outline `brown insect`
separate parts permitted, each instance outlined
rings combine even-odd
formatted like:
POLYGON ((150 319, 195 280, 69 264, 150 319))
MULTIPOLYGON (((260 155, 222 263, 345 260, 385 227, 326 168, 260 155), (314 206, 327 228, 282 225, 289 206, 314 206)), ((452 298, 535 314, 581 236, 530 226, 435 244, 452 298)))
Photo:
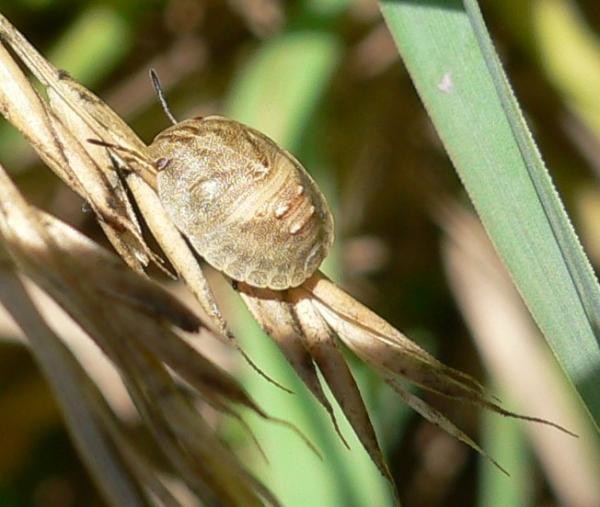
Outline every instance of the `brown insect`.
POLYGON ((174 223, 207 262, 233 279, 256 287, 282 290, 300 285, 316 271, 327 254, 333 241, 333 218, 323 195, 312 178, 295 158, 265 135, 236 121, 217 116, 190 119, 178 123, 169 111, 156 74, 151 70, 151 76, 163 108, 174 125, 157 135, 146 154, 156 169, 157 190, 161 202, 174 223))
POLYGON ((233 279, 255 286, 281 290, 300 285, 316 271, 327 254, 333 240, 333 220, 324 197, 311 177, 297 160, 265 135, 238 122, 217 116, 181 121, 160 133, 149 147, 148 152, 156 167, 158 194, 163 205, 175 224, 207 262, 233 279))

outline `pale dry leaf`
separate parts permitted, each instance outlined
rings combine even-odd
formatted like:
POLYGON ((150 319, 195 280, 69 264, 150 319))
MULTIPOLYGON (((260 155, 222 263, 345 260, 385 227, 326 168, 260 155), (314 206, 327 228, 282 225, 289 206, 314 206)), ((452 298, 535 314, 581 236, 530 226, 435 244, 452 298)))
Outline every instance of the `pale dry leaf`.
POLYGON ((312 357, 305 344, 305 339, 293 312, 293 307, 285 299, 285 293, 264 289, 259 289, 240 283, 237 287, 240 295, 253 316, 265 331, 276 343, 292 367, 306 386, 328 413, 336 431, 346 446, 348 446, 340 430, 334 413, 333 408, 323 392, 312 357))
POLYGON ((480 384, 463 373, 445 366, 427 353, 378 316, 345 293, 318 272, 298 290, 302 292, 305 298, 312 299, 312 303, 326 322, 355 354, 378 370, 408 404, 427 419, 436 424, 483 455, 503 471, 502 467, 490 457, 473 441, 438 411, 404 389, 398 382, 398 378, 404 378, 428 390, 491 410, 502 415, 548 425, 572 436, 573 433, 558 425, 545 419, 518 414, 504 409, 491 399, 480 384))
POLYGON ((204 323, 188 308, 154 281, 141 277, 126 268, 118 258, 63 222, 48 214, 37 211, 37 218, 53 240, 66 255, 70 257, 70 268, 83 279, 95 286, 97 292, 115 303, 118 310, 145 314, 155 320, 163 320, 189 332, 197 332, 204 323))
POLYGON ((233 336, 229 330, 224 318, 215 301, 213 293, 194 253, 185 240, 169 219, 156 193, 144 182, 142 178, 133 173, 127 176, 127 182, 145 219, 147 224, 166 256, 175 268, 178 274, 186 283, 200 304, 205 314, 210 320, 213 330, 221 336, 232 340, 233 336))
MULTIPOLYGON (((44 292, 25 276, 21 275, 21 279, 29 295, 38 311, 54 333, 61 338, 68 349, 72 352, 76 359, 102 393, 114 413, 127 424, 134 424, 139 420, 139 416, 113 364, 100 352, 95 344, 71 318, 44 292)), ((17 327, 9 314, 0 305, 0 339, 27 347, 29 342, 21 329, 17 327)), ((8 258, 0 264, 5 269, 13 271, 14 267, 13 261, 8 258)), ((0 259, 3 247, 0 240, 0 259)))
POLYGON ((135 259, 127 258, 133 254, 139 257, 138 262, 144 267, 148 265, 150 259, 160 266, 162 261, 149 250, 145 243, 140 246, 141 227, 124 185, 122 179, 115 169, 115 163, 105 149, 85 141, 94 136, 94 132, 73 109, 67 106, 51 87, 46 90, 52 107, 69 131, 75 134, 76 138, 100 170, 108 184, 110 191, 114 196, 115 208, 116 212, 125 216, 130 220, 137 234, 132 238, 130 233, 124 235, 122 231, 107 227, 104 228, 111 242, 115 247, 120 256, 130 265, 135 264, 135 259), (129 248, 121 248, 123 242, 129 248))
MULTIPOLYGON (((214 328, 221 335, 233 338, 216 304, 210 288, 199 266, 195 255, 167 216, 154 192, 156 186, 154 166, 144 157, 145 145, 124 121, 105 103, 62 71, 57 69, 44 59, 10 23, 5 17, 0 14, 0 39, 6 42, 47 89, 54 110, 67 118, 68 124, 74 127, 85 123, 86 129, 77 128, 68 132, 92 158, 99 154, 99 147, 88 142, 90 137, 116 145, 136 155, 123 161, 128 170, 138 170, 143 181, 134 173, 128 175, 127 182, 141 211, 152 233, 180 276, 191 289, 214 328)), ((13 94, 25 90, 35 93, 10 56, 6 54, 7 59, 0 60, 10 67, 0 85, 1 92, 3 83, 14 83, 10 94, 6 95, 6 105, 18 110, 24 105, 33 104, 39 106, 21 126, 29 136, 37 136, 36 124, 52 113, 38 98, 29 97, 21 104, 12 102, 13 94)), ((134 239, 140 243, 131 255, 126 249, 131 242, 130 238, 121 239, 123 232, 110 230, 106 233, 126 262, 133 258, 151 258, 161 267, 160 261, 137 235, 135 218, 128 217, 131 221, 120 225, 127 230, 133 225, 134 239)), ((100 171, 110 175, 110 181, 115 181, 116 175, 113 164, 107 165, 108 154, 104 148, 100 160, 100 171)), ((68 177, 72 170, 57 163, 57 167, 51 166, 67 183, 73 186, 68 177)), ((131 212, 131 204, 123 201, 121 208, 126 213, 131 212)), ((119 188, 115 187, 112 198, 125 196, 119 188)), ((110 221, 106 224, 100 219, 100 223, 106 231, 110 221)), ((118 159, 123 150, 111 154, 118 159)), ((83 195, 86 189, 79 187, 79 193, 83 195)), ((141 270, 134 265, 134 269, 141 270)))
MULTIPOLYGON (((169 340, 176 351, 180 339, 168 331, 167 322, 194 329, 200 323, 191 313, 154 283, 138 276, 105 251, 77 233, 28 206, 4 172, 0 171, 0 230, 6 247, 17 265, 58 302, 96 342, 118 368, 138 409, 151 421, 150 428, 172 465, 198 495, 228 499, 233 505, 251 505, 260 503, 259 497, 270 503, 276 503, 271 494, 239 464, 236 457, 215 438, 208 426, 181 393, 162 361, 150 351, 161 341, 169 340), (108 284, 118 280, 118 289, 107 289, 108 284), (120 292, 126 296, 115 300, 115 292, 120 292)), ((195 373, 201 372, 200 377, 213 383, 229 386, 228 394, 232 393, 230 377, 218 378, 219 369, 199 360, 200 354, 194 350, 195 373)), ((171 354, 166 360, 177 358, 171 354)), ((164 353, 166 349, 154 350, 164 353)))
POLYGON ((184 397, 163 365, 145 350, 135 350, 130 344, 126 344, 125 351, 131 360, 127 367, 130 373, 129 379, 142 378, 146 380, 142 386, 132 386, 132 395, 144 411, 145 419, 154 422, 150 427, 157 441, 161 443, 161 450, 167 454, 186 483, 202 498, 220 502, 226 505, 263 505, 263 500, 271 505, 278 505, 277 501, 270 491, 247 471, 231 451, 214 436, 209 426, 184 397))
POLYGON ((445 416, 439 411, 435 409, 423 400, 410 392, 394 379, 387 379, 387 383, 392 387, 407 404, 428 421, 444 430, 450 435, 463 442, 483 456, 487 459, 501 471, 508 476, 510 475, 498 462, 491 457, 473 440, 460 430, 445 416))
MULTIPOLYGON (((46 104, 34 89, 4 47, 0 43, 0 111, 16 128, 20 130, 45 163, 76 192, 89 202, 92 209, 99 218, 99 222, 116 248, 134 270, 141 272, 147 261, 150 251, 141 237, 141 232, 136 220, 132 220, 130 205, 125 203, 114 191, 114 187, 74 135, 46 104)), ((126 199, 125 195, 121 193, 120 197, 126 199)))
POLYGON ((463 396, 467 398, 488 399, 489 395, 480 383, 468 375, 445 365, 417 345, 379 316, 338 287, 321 273, 317 273, 303 284, 303 288, 312 294, 321 304, 321 308, 327 308, 337 316, 329 325, 340 325, 359 339, 352 341, 356 354, 361 355, 358 351, 362 346, 366 354, 377 354, 380 361, 385 361, 382 365, 390 368, 394 374, 404 375, 411 381, 449 396, 463 396), (361 331, 365 333, 363 341, 360 339, 361 331))
POLYGON ((301 289, 289 289, 289 300, 292 304, 308 350, 313 358, 348 420, 354 429, 363 446, 384 477, 393 483, 389 470, 386 464, 367 410, 357 385, 347 363, 337 345, 335 336, 314 305, 310 297, 301 289))
POLYGON ((22 329, 31 344, 33 353, 50 384, 65 417, 65 422, 82 457, 98 486, 108 501, 116 505, 145 505, 142 493, 131 472, 124 464, 122 458, 102 424, 96 406, 97 397, 91 396, 91 381, 59 338, 52 332, 38 312, 17 275, 7 269, 1 269, 0 274, 0 302, 7 310, 22 329))
MULTIPOLYGON (((113 142, 136 152, 142 151, 145 147, 143 143, 128 125, 102 101, 83 86, 71 79, 67 72, 57 69, 44 58, 18 31, 5 17, 0 14, 0 38, 7 43, 20 59, 42 84, 55 92, 54 99, 59 98, 88 124, 88 126, 104 140, 113 142)), ((153 184, 153 167, 146 168, 151 174, 145 175, 150 183, 153 184)))

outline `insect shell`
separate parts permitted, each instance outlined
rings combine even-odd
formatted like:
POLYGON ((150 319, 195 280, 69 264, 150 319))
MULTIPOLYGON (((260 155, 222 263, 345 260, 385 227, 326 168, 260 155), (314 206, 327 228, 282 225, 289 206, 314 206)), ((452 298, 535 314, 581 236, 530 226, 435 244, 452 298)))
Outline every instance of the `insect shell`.
POLYGON ((282 290, 300 285, 316 271, 327 254, 333 241, 333 219, 324 197, 311 177, 297 160, 265 135, 238 122, 218 116, 184 120, 160 133, 149 147, 149 154, 156 167, 159 198, 173 222, 207 262, 233 279, 256 287, 282 290))

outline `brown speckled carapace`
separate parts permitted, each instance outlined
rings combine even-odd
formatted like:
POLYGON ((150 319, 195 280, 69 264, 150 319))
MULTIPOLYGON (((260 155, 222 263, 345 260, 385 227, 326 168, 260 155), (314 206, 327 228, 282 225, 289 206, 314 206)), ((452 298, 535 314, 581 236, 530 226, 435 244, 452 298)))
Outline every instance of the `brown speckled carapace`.
POLYGON ((333 240, 333 219, 324 197, 311 177, 297 160, 265 135, 238 122, 217 116, 182 121, 160 133, 149 148, 149 154, 158 172, 157 179, 158 194, 171 219, 198 252, 207 262, 233 279, 257 287, 281 290, 300 285, 316 271, 327 254, 333 240))

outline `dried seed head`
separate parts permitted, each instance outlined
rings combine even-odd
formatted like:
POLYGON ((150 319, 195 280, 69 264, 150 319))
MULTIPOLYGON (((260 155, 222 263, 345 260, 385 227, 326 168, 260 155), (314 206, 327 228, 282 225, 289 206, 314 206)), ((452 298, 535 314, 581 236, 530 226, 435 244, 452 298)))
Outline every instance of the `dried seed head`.
POLYGON ((318 269, 333 242, 333 220, 324 197, 310 176, 295 158, 261 133, 232 120, 214 116, 201 119, 192 119, 181 122, 159 134, 149 148, 149 154, 159 172, 157 179, 159 197, 172 220, 200 254, 212 265, 234 279, 257 287, 281 290, 300 285, 318 269))

